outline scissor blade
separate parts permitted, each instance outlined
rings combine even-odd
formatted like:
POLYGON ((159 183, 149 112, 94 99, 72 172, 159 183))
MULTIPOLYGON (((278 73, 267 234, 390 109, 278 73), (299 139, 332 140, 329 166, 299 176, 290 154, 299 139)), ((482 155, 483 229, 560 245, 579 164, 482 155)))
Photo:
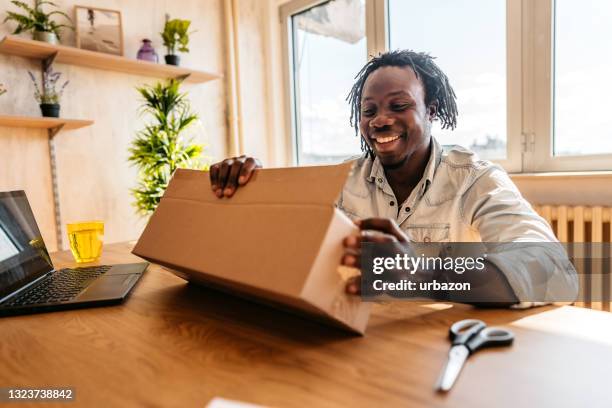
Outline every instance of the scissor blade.
POLYGON ((443 370, 439 380, 437 389, 441 391, 448 391, 452 387, 462 368, 469 354, 468 348, 463 345, 452 346, 449 355, 448 360, 443 370))

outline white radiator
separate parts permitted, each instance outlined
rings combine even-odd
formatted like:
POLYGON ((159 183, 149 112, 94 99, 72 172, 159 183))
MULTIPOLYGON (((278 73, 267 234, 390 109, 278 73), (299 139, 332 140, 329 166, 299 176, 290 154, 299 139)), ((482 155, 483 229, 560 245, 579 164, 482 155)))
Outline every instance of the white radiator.
POLYGON ((601 243, 612 243, 611 225, 612 207, 593 206, 535 205, 534 209, 549 223, 560 242, 569 244, 569 248, 573 248, 573 254, 578 260, 573 263, 579 273, 581 292, 584 302, 577 302, 576 305, 610 311, 611 291, 610 268, 610 245, 597 245, 601 243), (588 248, 591 254, 580 253, 588 248), (586 265, 586 258, 591 258, 590 265, 586 265), (590 248, 582 243, 593 243, 590 248))

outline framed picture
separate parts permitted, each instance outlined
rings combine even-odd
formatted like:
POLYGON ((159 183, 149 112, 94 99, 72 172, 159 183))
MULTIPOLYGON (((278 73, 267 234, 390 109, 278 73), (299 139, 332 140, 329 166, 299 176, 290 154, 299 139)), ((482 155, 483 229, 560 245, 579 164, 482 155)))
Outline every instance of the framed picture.
POLYGON ((124 52, 122 21, 120 11, 82 6, 75 6, 76 38, 76 44, 77 48, 116 55, 123 56, 124 52))

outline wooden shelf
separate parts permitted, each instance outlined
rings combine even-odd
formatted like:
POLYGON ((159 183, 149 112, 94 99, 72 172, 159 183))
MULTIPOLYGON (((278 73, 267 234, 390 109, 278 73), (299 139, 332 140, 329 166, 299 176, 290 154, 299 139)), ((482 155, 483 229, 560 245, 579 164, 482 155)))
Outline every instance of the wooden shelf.
POLYGON ((98 69, 159 78, 173 78, 186 77, 185 82, 202 83, 222 77, 216 74, 168 65, 133 59, 60 45, 54 45, 39 41, 9 35, 0 40, 0 52, 6 54, 41 60, 46 60, 52 58, 56 62, 98 69))
POLYGON ((0 127, 9 127, 30 128, 47 129, 51 130, 56 129, 68 130, 77 129, 84 127, 91 126, 94 122, 90 120, 81 120, 58 118, 36 117, 32 117, 9 115, 0 115, 0 127))

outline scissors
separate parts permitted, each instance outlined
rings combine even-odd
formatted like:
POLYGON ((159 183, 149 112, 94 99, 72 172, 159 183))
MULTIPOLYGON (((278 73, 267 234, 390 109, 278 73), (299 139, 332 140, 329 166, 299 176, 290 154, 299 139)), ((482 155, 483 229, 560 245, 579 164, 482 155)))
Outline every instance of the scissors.
POLYGON ((474 319, 465 319, 455 323, 450 327, 449 336, 452 343, 447 362, 441 374, 436 388, 440 391, 449 391, 459 374, 467 358, 480 348, 511 345, 514 339, 514 335, 511 331, 504 329, 491 327, 487 327, 483 321, 474 319))

